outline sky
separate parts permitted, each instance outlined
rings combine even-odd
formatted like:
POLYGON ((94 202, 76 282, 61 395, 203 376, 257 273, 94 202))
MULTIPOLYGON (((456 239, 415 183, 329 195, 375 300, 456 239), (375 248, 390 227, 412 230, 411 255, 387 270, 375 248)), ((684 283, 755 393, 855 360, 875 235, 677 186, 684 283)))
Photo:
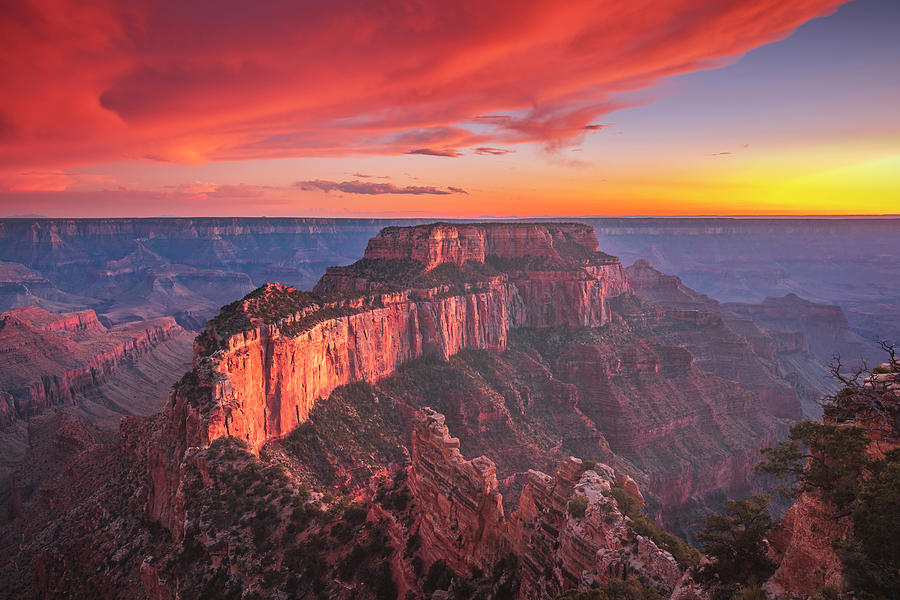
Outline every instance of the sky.
POLYGON ((470 1, 392 0, 360 2, 198 0, 193 2, 21 0, 0 11, 0 214, 84 217, 233 215, 237 216, 446 217, 629 215, 820 215, 900 213, 900 4, 889 0, 734 0, 470 1))

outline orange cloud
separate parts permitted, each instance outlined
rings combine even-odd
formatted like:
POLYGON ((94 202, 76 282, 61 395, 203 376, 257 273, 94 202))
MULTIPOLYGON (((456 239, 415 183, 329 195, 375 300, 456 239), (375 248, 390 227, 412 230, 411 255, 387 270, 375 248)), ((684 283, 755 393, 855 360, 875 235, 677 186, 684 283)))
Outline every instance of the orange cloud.
POLYGON ((215 160, 360 154, 440 153, 454 157, 460 148, 539 141, 555 148, 578 140, 595 127, 595 118, 628 104, 619 94, 646 88, 671 75, 717 66, 755 47, 782 38, 809 19, 831 12, 845 0, 624 0, 553 2, 546 0, 462 0, 455 2, 388 0, 366 4, 344 0, 247 3, 236 0, 190 2, 25 0, 6 6, 0 25, 0 163, 18 171, 141 158, 192 164, 215 160))
POLYGON ((0 175, 0 192, 50 192, 66 190, 76 179, 62 171, 29 171, 27 172, 14 172, 0 175))
POLYGON ((5 173, 0 173, 0 192, 57 192, 99 185, 107 186, 116 183, 114 178, 108 176, 82 173, 76 173, 59 170, 41 170, 37 171, 13 171, 5 173))

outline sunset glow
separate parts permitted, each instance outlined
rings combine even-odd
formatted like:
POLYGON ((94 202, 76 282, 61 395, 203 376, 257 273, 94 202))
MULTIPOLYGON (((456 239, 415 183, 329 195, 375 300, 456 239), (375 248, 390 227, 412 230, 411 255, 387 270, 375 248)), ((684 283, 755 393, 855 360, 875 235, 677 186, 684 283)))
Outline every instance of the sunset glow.
POLYGON ((900 40, 900 7, 888 0, 727 0, 610 0, 603 2, 397 2, 131 3, 54 0, 5 6, 0 29, 0 215, 95 216, 218 215, 415 216, 456 217, 554 215, 883 214, 900 212, 900 40))

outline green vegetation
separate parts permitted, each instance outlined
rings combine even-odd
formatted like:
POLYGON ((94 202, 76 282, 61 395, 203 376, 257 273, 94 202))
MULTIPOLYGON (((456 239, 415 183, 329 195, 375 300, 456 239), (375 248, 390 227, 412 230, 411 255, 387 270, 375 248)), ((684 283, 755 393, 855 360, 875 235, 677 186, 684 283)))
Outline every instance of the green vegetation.
POLYGON ((671 553, 681 568, 686 569, 697 565, 700 558, 700 552, 675 535, 665 529, 653 520, 646 516, 637 501, 622 488, 614 485, 608 492, 616 501, 619 508, 629 519, 628 525, 634 533, 651 539, 659 547, 671 553))
POLYGON ((320 496, 318 501, 305 487, 297 487, 281 463, 279 453, 264 452, 272 462, 266 462, 249 453, 241 440, 225 437, 214 441, 197 463, 187 461, 184 482, 186 524, 185 533, 167 569, 185 582, 181 588, 187 598, 215 598, 324 597, 336 582, 350 589, 365 589, 378 600, 396 599, 397 591, 392 578, 390 561, 394 553, 387 530, 387 523, 367 520, 368 513, 364 506, 353 502, 346 496, 320 496))
POLYGON ((300 470, 298 474, 313 482, 329 486, 339 484, 349 472, 354 483, 362 484, 376 471, 391 463, 402 464, 407 461, 402 436, 403 417, 396 400, 378 392, 371 384, 355 383, 337 388, 326 402, 319 402, 310 413, 309 419, 277 444, 300 470))
POLYGON ((764 592, 758 584, 744 588, 734 596, 734 600, 767 600, 764 592))
MULTIPOLYGON (((894 396, 875 386, 865 385, 872 375, 895 371, 891 366, 877 367, 868 372, 862 367, 847 374, 837 357, 830 368, 831 376, 842 385, 836 393, 825 398, 823 404, 826 423, 807 421, 797 423, 791 428, 788 440, 762 451, 766 459, 756 468, 760 472, 782 478, 791 484, 783 491, 794 498, 804 493, 816 494, 833 507, 832 519, 849 519, 852 526, 841 538, 832 541, 832 545, 843 566, 844 591, 826 585, 817 597, 829 600, 845 597, 867 600, 900 597, 900 540, 892 526, 900 512, 900 449, 889 451, 881 458, 867 452, 870 444, 869 430, 879 430, 889 436, 897 433, 897 402, 894 396)), ((760 562, 759 583, 766 571, 755 544, 740 544, 735 541, 724 546, 744 565, 760 562)), ((894 345, 881 340, 881 347, 888 355, 892 366, 896 357, 894 345)), ((727 567, 732 561, 725 560, 721 563, 727 567)), ((761 517, 762 524, 769 517, 761 517)))
POLYGON ((437 590, 448 590, 453 580, 456 576, 455 572, 450 568, 444 560, 438 560, 432 564, 429 568, 423 584, 423 590, 427 595, 437 590))
POLYGON ((658 600, 662 597, 654 588, 646 586, 634 578, 623 579, 612 579, 606 585, 596 589, 582 591, 570 590, 561 595, 557 596, 555 600, 658 600))
POLYGON ((210 402, 212 397, 212 388, 207 385, 203 385, 196 373, 192 370, 185 373, 180 380, 173 385, 173 391, 179 396, 185 399, 188 405, 199 407, 207 406, 210 402))
POLYGON ((851 514, 852 530, 846 538, 835 543, 835 549, 844 566, 847 586, 858 599, 867 600, 899 596, 900 592, 900 540, 893 526, 900 511, 900 448, 887 453, 883 460, 873 461, 871 468, 871 475, 860 488, 857 504, 851 514))
POLYGON ((709 589, 713 600, 731 598, 742 589, 751 588, 764 582, 774 572, 776 565, 768 558, 765 537, 775 524, 768 512, 769 496, 757 495, 748 499, 727 501, 723 515, 714 514, 709 517, 703 530, 697 536, 711 562, 700 567, 697 572, 697 579, 709 589))
POLYGON ((869 440, 866 430, 861 427, 825 424, 807 420, 794 424, 791 428, 788 440, 762 450, 765 460, 757 466, 757 471, 795 482, 794 486, 785 490, 790 495, 796 496, 807 491, 820 491, 824 498, 834 503, 839 510, 846 508, 856 501, 863 475, 870 465, 866 450, 869 440))
POLYGON ((581 494, 577 494, 573 499, 569 501, 567 508, 569 514, 576 518, 583 518, 585 515, 588 502, 587 497, 581 494))

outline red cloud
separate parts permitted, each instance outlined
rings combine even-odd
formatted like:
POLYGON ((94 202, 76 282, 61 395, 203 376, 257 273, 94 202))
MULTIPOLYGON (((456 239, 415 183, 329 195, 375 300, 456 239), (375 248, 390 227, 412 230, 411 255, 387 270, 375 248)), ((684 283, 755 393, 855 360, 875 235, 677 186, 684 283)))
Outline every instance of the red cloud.
POLYGON ((783 38, 809 19, 831 12, 845 0, 616 0, 582 2, 461 0, 457 2, 387 0, 370 3, 306 0, 255 3, 203 0, 193 2, 25 0, 8 4, 0 21, 0 162, 9 169, 32 171, 104 161, 141 158, 188 163, 230 159, 359 154, 404 154, 415 148, 449 149, 540 141, 555 146, 580 139, 600 116, 624 105, 618 93, 646 88, 671 75, 717 66, 759 45, 783 38))
POLYGON ((352 181, 338 182, 326 180, 297 181, 293 186, 305 191, 321 190, 326 192, 337 191, 353 194, 375 195, 388 194, 429 195, 446 195, 454 193, 468 194, 465 190, 460 188, 449 186, 445 189, 432 186, 405 186, 401 187, 390 183, 379 183, 356 180, 352 181))

